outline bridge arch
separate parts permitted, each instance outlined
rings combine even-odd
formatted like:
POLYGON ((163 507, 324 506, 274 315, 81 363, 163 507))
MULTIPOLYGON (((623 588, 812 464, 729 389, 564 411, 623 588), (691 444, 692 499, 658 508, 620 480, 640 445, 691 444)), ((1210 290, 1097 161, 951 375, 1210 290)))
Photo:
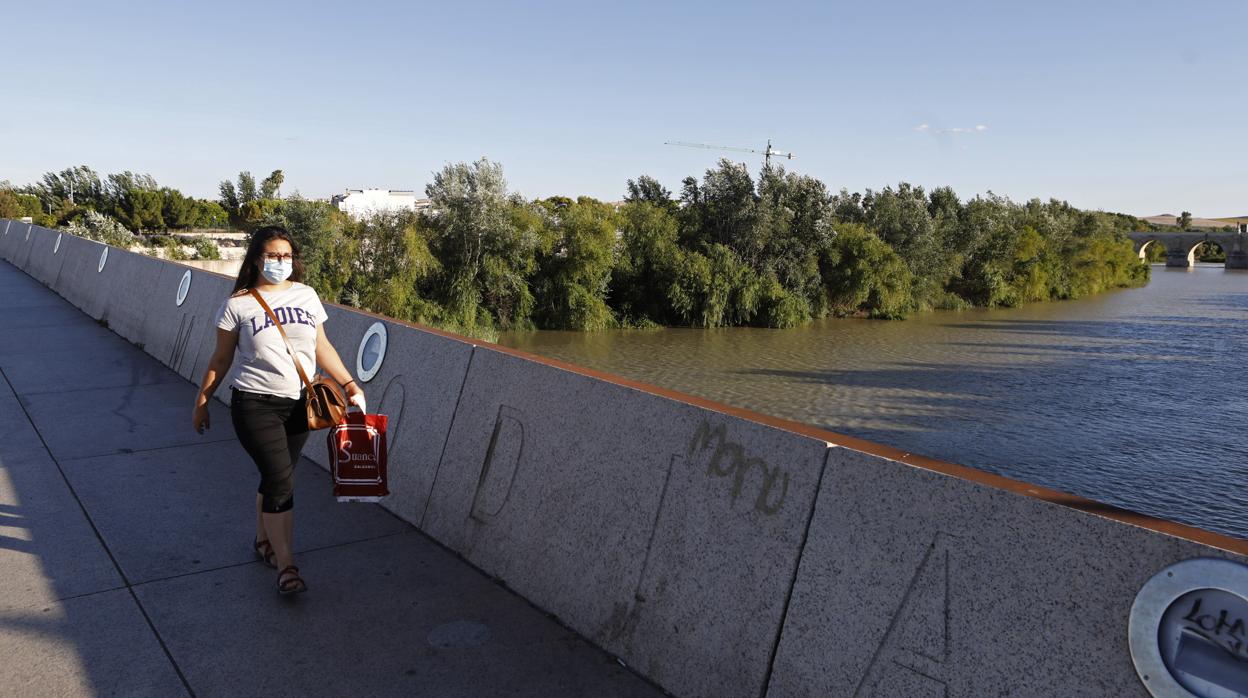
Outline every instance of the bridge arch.
POLYGON ((1161 239, 1153 238, 1136 244, 1139 257, 1141 261, 1148 263, 1155 261, 1160 262, 1165 261, 1168 251, 1166 244, 1161 239), (1157 250, 1160 250, 1160 258, 1155 260, 1150 259, 1150 257, 1155 257, 1157 250))
POLYGON ((1135 232, 1128 234, 1140 259, 1147 262, 1149 251, 1157 244, 1166 250, 1165 264, 1169 267, 1192 267, 1196 262, 1196 249, 1206 242, 1219 246, 1225 255, 1225 268, 1248 269, 1248 234, 1235 232, 1215 233, 1185 232, 1181 233, 1135 232))

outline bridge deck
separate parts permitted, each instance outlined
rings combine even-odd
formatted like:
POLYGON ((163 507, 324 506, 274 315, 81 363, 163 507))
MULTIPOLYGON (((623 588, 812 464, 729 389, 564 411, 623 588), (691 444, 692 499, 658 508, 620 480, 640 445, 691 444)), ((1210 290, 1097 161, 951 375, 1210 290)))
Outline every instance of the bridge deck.
POLYGON ((213 403, 213 429, 202 438, 190 429, 189 414, 196 388, 7 263, 0 260, 0 652, 0 695, 596 695, 654 695, 659 692, 604 654, 378 506, 333 503, 326 473, 307 461, 298 468, 296 549, 311 591, 293 600, 278 597, 274 572, 254 560, 252 550, 255 469, 234 438, 227 409, 213 403))

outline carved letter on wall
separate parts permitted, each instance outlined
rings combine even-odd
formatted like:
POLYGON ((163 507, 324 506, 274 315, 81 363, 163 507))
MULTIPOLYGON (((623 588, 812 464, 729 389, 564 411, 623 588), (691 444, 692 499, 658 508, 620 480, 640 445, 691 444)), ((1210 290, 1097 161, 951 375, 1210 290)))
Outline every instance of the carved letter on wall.
POLYGON ((521 411, 502 405, 494 426, 474 497, 470 517, 476 521, 487 522, 502 510, 508 499, 515 480, 524 442, 524 430, 521 411))
POLYGON ((950 661, 950 610, 949 605, 951 565, 951 552, 960 541, 955 536, 937 531, 903 595, 900 604, 853 695, 879 697, 902 695, 913 696, 946 696, 950 661))

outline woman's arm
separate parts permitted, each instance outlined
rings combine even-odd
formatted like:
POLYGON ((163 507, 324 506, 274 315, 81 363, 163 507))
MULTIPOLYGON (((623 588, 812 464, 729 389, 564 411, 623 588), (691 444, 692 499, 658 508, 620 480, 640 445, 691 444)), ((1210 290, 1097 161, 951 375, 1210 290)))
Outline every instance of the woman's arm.
POLYGON ((210 419, 207 407, 208 402, 231 367, 238 341, 238 330, 225 330, 217 328, 217 344, 201 383, 201 388, 196 398, 193 414, 193 428, 200 433, 210 427, 210 419))
POLYGON ((317 330, 316 361, 318 366, 324 370, 327 374, 346 389, 348 397, 363 393, 362 388, 355 382, 330 341, 324 331, 323 326, 318 325, 317 330))

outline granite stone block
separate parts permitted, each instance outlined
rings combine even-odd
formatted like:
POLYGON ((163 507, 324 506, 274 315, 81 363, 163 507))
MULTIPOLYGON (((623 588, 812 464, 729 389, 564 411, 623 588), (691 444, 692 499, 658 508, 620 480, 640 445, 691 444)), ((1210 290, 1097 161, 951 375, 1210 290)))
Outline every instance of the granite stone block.
POLYGON ((826 453, 827 443, 485 347, 476 348, 423 526, 431 535, 678 695, 758 695, 761 690, 826 453))
POLYGON ((17 242, 20 238, 19 231, 24 235, 26 224, 16 220, 0 218, 0 259, 11 263, 11 259, 12 251, 17 247, 17 242))
MULTIPOLYGON (((396 322, 384 321, 387 334, 387 346, 384 359, 375 376, 367 382, 361 381, 369 411, 388 415, 388 484, 391 494, 381 504, 405 520, 417 524, 424 513, 433 485, 437 467, 466 374, 473 347, 470 343, 417 329, 396 322)), ((378 318, 340 306, 326 306, 330 318, 324 325, 326 334, 353 376, 357 376, 357 357, 361 340, 378 318)), ((307 444, 303 454, 323 467, 329 467, 325 432, 319 432, 307 444)))
POLYGON ((216 312, 229 296, 230 284, 224 277, 172 262, 166 262, 161 265, 159 276, 148 302, 148 312, 139 341, 146 352, 188 380, 198 383, 210 357, 215 349, 216 335, 216 312), (180 306, 176 303, 178 289, 187 271, 191 274, 187 294, 180 306))
POLYGON ((10 235, 14 237, 6 259, 23 272, 29 273, 27 265, 31 248, 42 235, 43 228, 29 224, 23 224, 22 228, 10 235))
POLYGON ((116 334, 134 344, 142 346, 144 340, 144 325, 149 315, 161 304, 173 305, 176 289, 172 291, 158 287, 162 269, 169 263, 144 255, 115 249, 110 251, 105 271, 102 275, 105 282, 99 290, 107 297, 107 305, 102 316, 103 322, 116 334))
POLYGON ((110 268, 108 259, 103 270, 99 268, 100 258, 106 249, 110 258, 120 252, 115 248, 111 248, 101 243, 72 236, 66 235, 62 242, 62 252, 67 256, 54 287, 55 291, 85 314, 97 320, 103 316, 107 300, 108 277, 114 270, 110 268))
POLYGON ((65 259, 64 240, 73 236, 64 232, 44 229, 37 239, 33 237, 26 270, 31 276, 46 286, 53 288, 65 259))
POLYGON ((1184 559, 1230 553, 1080 511, 844 448, 833 448, 828 463, 781 639, 767 696, 851 695, 860 696, 945 695, 1148 696, 1133 667, 1128 648, 1128 613, 1141 586, 1162 568, 1184 559))

